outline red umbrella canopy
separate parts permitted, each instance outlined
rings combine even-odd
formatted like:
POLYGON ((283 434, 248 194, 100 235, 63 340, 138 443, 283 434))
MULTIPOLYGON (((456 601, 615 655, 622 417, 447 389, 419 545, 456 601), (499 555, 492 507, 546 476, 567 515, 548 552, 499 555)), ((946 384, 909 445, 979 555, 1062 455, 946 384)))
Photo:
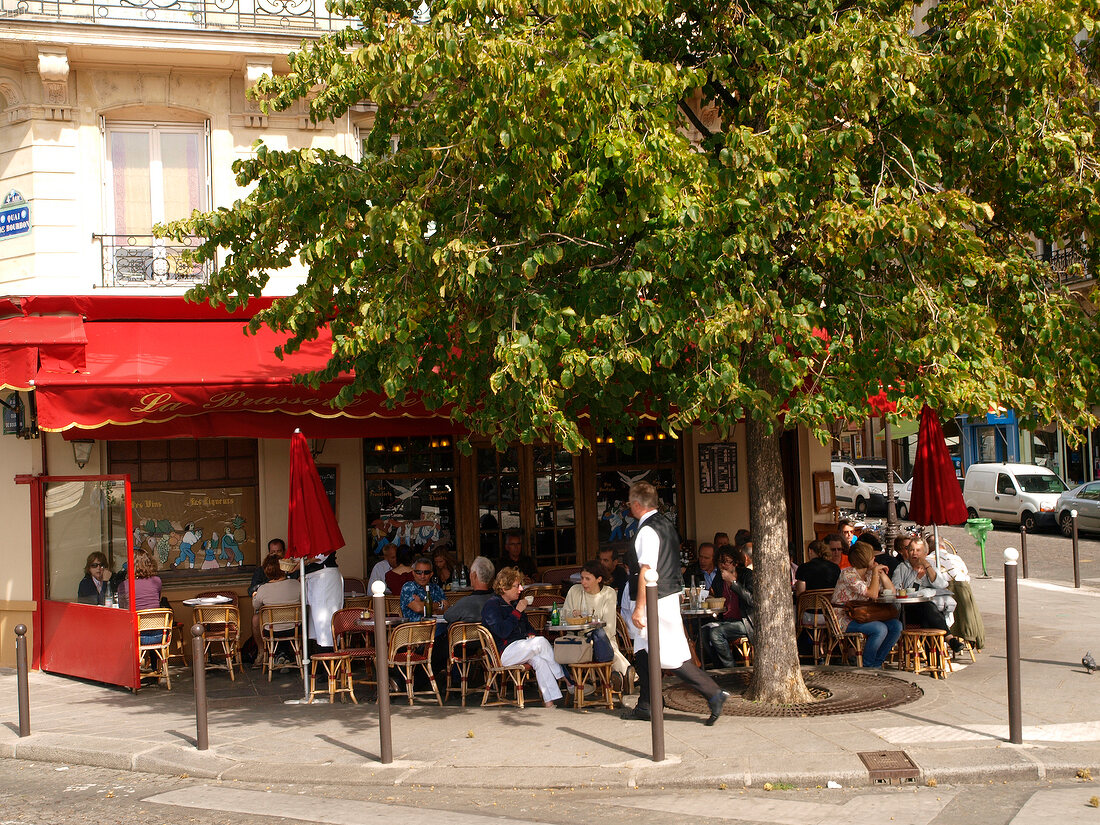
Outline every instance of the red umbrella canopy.
POLYGON ((921 411, 916 458, 914 468, 909 517, 919 524, 961 524, 967 520, 968 514, 942 430, 938 415, 926 404, 921 411))
POLYGON ((326 554, 342 548, 345 543, 311 455, 306 438, 300 431, 296 431, 290 440, 290 495, 289 500, 287 556, 295 558, 326 554))

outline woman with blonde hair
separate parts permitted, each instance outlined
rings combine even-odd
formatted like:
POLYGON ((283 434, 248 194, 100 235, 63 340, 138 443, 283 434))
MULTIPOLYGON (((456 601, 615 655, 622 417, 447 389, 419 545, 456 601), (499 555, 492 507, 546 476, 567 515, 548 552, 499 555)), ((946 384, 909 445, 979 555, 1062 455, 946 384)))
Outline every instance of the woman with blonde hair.
POLYGON ((564 670, 555 660, 552 648, 546 638, 536 634, 525 614, 528 604, 522 593, 523 574, 515 567, 505 567, 499 571, 493 585, 495 595, 486 602, 482 611, 482 621, 492 634, 499 650, 501 663, 505 667, 528 663, 533 668, 545 707, 551 707, 563 696, 558 681, 566 677, 564 670))

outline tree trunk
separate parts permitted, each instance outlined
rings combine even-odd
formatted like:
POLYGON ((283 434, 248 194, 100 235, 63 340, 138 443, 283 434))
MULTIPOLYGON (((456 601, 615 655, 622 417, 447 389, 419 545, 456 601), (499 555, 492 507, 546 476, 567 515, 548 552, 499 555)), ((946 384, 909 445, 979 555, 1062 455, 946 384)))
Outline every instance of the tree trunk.
POLYGON ((888 553, 892 550, 894 539, 900 532, 896 506, 896 494, 894 480, 894 468, 892 446, 892 428, 887 416, 884 412, 883 419, 885 448, 884 452, 887 482, 886 527, 884 538, 884 550, 888 553))
POLYGON ((796 642, 787 538, 787 523, 779 436, 776 431, 766 435, 763 424, 747 417, 747 462, 750 520, 753 537, 754 596, 757 605, 753 676, 745 698, 772 704, 790 704, 811 701, 811 696, 802 678, 796 642))

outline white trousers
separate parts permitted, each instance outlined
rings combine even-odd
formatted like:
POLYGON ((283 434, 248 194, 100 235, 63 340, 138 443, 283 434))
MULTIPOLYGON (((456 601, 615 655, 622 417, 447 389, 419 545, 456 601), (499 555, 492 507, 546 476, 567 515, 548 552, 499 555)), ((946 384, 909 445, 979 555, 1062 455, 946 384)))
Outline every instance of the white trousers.
POLYGON ((554 658, 552 647, 546 638, 538 636, 509 643, 501 654, 501 663, 505 666, 512 666, 524 663, 530 663, 534 670, 539 688, 544 702, 556 701, 562 697, 558 680, 564 677, 564 669, 554 658))

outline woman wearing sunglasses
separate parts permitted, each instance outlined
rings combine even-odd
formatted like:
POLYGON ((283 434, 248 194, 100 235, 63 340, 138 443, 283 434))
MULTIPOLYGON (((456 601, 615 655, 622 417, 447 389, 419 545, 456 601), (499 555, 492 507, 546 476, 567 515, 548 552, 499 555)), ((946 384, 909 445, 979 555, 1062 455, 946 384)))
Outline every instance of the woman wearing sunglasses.
POLYGON ((105 597, 109 590, 109 582, 111 574, 105 554, 99 551, 94 551, 87 557, 84 577, 78 585, 77 599, 79 603, 104 606, 105 597))

